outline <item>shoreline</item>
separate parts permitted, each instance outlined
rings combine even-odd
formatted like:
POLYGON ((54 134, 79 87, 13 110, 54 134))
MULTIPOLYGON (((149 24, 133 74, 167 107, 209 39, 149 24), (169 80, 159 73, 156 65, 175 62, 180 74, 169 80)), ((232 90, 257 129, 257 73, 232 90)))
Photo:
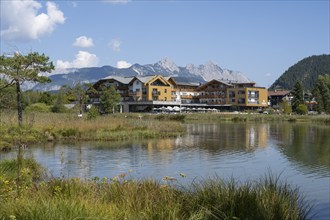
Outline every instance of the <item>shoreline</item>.
POLYGON ((109 141, 132 140, 138 140, 160 138, 177 137, 185 133, 183 123, 214 123, 229 122, 234 123, 238 122, 242 123, 246 123, 250 122, 255 123, 263 123, 272 122, 279 123, 283 122, 298 123, 315 123, 322 124, 326 126, 330 125, 330 115, 283 115, 267 114, 245 113, 227 113, 223 112, 217 113, 193 113, 171 114, 155 114, 145 113, 113 114, 100 116, 92 120, 85 118, 77 118, 76 114, 36 113, 31 113, 25 114, 24 126, 18 127, 14 111, 7 114, 2 114, 0 133, 0 150, 9 150, 14 146, 18 146, 25 144, 66 141, 109 141))

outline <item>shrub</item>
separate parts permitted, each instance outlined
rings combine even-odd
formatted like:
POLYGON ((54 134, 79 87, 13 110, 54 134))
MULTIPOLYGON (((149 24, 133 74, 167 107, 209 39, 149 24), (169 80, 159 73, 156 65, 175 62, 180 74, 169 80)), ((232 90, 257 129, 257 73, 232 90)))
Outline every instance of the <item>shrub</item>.
POLYGON ((60 134, 64 137, 80 137, 80 133, 77 129, 73 128, 67 128, 60 130, 60 134))
POLYGON ((98 115, 99 117, 99 111, 97 107, 96 106, 92 106, 89 110, 87 114, 87 119, 89 119, 89 120, 97 118, 98 115))
POLYGON ((180 121, 184 121, 186 116, 187 115, 181 114, 170 114, 168 115, 162 114, 158 115, 155 118, 155 119, 160 120, 165 120, 180 121))
POLYGON ((291 114, 292 112, 292 107, 290 103, 286 100, 284 100, 281 105, 282 109, 283 109, 283 113, 286 114, 291 114))
POLYGON ((62 104, 55 104, 51 109, 52 112, 57 113, 64 113, 68 112, 68 109, 62 104))
POLYGON ((35 103, 33 104, 29 105, 31 106, 26 107, 26 111, 31 112, 50 112, 51 110, 51 106, 49 106, 44 103, 35 103))
POLYGON ((299 104, 296 111, 298 113, 296 114, 304 115, 308 113, 308 110, 306 105, 304 104, 299 104))

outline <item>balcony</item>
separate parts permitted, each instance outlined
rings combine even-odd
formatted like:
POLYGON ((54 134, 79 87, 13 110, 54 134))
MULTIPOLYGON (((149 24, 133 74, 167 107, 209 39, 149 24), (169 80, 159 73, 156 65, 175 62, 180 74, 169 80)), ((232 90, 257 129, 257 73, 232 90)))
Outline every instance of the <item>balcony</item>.
POLYGON ((226 95, 224 94, 205 94, 197 96, 197 97, 201 99, 202 98, 226 98, 226 95))
POLYGON ((140 91, 130 91, 129 94, 129 96, 142 96, 142 92, 140 91))
POLYGON ((194 97, 191 95, 181 95, 181 97, 180 95, 181 99, 191 99, 194 97))
POLYGON ((248 95, 248 98, 259 98, 259 95, 248 95))
POLYGON ((152 95, 155 96, 159 96, 160 95, 160 91, 152 91, 152 95))

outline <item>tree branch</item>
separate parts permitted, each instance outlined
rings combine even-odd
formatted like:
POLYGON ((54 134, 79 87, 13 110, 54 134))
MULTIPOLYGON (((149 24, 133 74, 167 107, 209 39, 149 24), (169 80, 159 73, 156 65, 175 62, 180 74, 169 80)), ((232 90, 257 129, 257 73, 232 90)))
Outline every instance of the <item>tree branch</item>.
POLYGON ((5 84, 7 85, 5 85, 1 87, 0 86, 0 90, 4 89, 10 86, 14 85, 15 79, 14 79, 12 80, 10 81, 12 82, 5 84))

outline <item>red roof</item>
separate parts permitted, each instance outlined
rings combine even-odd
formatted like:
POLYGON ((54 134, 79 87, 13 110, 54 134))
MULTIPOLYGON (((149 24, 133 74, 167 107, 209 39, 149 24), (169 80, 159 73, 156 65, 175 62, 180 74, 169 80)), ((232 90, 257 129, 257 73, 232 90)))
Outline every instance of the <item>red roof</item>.
POLYGON ((285 96, 289 94, 291 92, 287 90, 281 90, 279 91, 268 91, 268 96, 285 96))

